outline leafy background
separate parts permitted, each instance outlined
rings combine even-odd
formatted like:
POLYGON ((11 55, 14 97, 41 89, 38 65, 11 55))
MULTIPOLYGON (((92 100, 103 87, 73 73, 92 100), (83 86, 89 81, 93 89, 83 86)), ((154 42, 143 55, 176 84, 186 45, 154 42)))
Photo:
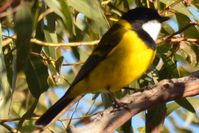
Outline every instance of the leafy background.
MULTIPOLYGON (((1 0, 0 3, 0 102, 0 131, 5 132, 26 132, 41 131, 34 124, 35 120, 61 96, 62 96, 74 78, 79 69, 105 32, 118 20, 122 13, 138 6, 143 6, 157 9, 161 15, 172 17, 168 22, 164 23, 160 37, 157 42, 157 56, 149 72, 137 81, 134 81, 130 86, 136 88, 140 88, 154 84, 163 79, 176 78, 188 75, 192 72, 199 70, 199 31, 198 27, 199 23, 199 0, 45 0, 41 1, 37 0, 1 0)), ((163 132, 183 132, 185 133, 196 132, 199 127, 198 105, 199 99, 196 95, 196 97, 169 102, 165 105, 159 105, 139 114, 120 128, 117 132, 139 132, 150 131, 149 127, 153 124, 155 129, 165 120, 165 122, 161 128, 163 132)), ((44 131, 49 132, 54 131, 59 132, 64 131, 72 114, 73 116, 72 124, 79 126, 90 121, 89 116, 110 106, 110 99, 104 94, 88 94, 82 99, 78 105, 73 108, 57 122, 53 125, 44 131)), ((133 93, 132 91, 124 90, 116 94, 120 97, 133 93)))

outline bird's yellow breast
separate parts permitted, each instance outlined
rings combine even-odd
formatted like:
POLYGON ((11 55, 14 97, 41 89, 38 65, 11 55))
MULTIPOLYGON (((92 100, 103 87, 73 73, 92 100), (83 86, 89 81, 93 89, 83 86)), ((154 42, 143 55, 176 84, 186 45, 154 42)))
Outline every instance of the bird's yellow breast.
POLYGON ((123 87, 131 83, 132 81, 137 79, 144 74, 151 64, 153 60, 155 55, 155 51, 147 46, 142 40, 138 38, 137 34, 133 31, 129 31, 125 33, 124 33, 123 37, 117 46, 110 52, 106 58, 102 61, 92 70, 88 76, 78 83, 77 83, 73 89, 73 91, 76 95, 78 94, 89 92, 98 92, 107 91, 108 88, 111 92, 117 91, 123 87))

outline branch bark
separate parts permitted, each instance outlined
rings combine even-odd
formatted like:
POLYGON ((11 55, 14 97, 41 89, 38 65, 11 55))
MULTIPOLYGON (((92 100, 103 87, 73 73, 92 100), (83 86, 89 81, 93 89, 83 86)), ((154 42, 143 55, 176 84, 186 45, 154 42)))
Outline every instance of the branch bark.
POLYGON ((120 102, 127 103, 128 109, 124 108, 117 111, 113 111, 112 107, 104 111, 93 116, 92 117, 92 122, 89 123, 80 128, 70 127, 66 130, 71 133, 104 133, 102 132, 110 133, 114 132, 114 131, 125 123, 125 122, 138 113, 147 109, 155 105, 164 103, 181 98, 194 96, 198 94, 199 94, 199 71, 198 71, 188 76, 176 79, 170 79, 162 80, 151 89, 146 90, 142 92, 138 92, 128 96, 126 96, 120 100, 120 102))

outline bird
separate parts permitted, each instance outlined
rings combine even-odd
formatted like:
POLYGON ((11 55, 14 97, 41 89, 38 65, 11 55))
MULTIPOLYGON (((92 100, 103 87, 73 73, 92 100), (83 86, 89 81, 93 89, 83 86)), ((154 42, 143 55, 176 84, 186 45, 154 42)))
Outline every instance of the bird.
POLYGON ((129 84, 133 81, 141 77, 148 69, 151 65, 155 57, 156 53, 156 41, 160 32, 161 28, 163 22, 168 20, 170 18, 159 15, 158 11, 154 9, 143 7, 138 7, 128 11, 122 15, 120 19, 102 36, 99 43, 85 62, 71 84, 69 88, 63 96, 42 115, 40 117, 36 122, 36 125, 45 127, 52 123, 65 112, 69 109, 79 100, 86 94, 89 93, 112 92, 113 93, 120 90, 129 84))

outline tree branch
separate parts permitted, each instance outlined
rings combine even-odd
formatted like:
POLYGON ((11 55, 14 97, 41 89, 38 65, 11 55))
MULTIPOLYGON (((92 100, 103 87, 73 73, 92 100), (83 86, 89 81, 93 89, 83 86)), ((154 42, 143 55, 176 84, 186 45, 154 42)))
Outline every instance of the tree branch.
POLYGON ((162 80, 151 89, 146 90, 142 92, 138 92, 128 96, 126 96, 120 100, 120 102, 127 103, 128 109, 122 109, 117 111, 113 111, 112 107, 108 109, 91 117, 92 120, 93 121, 80 128, 70 127, 68 128, 68 132, 75 133, 81 132, 82 133, 103 133, 101 132, 111 133, 121 126, 122 125, 133 116, 140 112, 145 110, 155 105, 164 103, 181 98, 194 96, 198 94, 199 94, 199 71, 198 71, 189 76, 183 77, 178 79, 174 79, 162 80))

